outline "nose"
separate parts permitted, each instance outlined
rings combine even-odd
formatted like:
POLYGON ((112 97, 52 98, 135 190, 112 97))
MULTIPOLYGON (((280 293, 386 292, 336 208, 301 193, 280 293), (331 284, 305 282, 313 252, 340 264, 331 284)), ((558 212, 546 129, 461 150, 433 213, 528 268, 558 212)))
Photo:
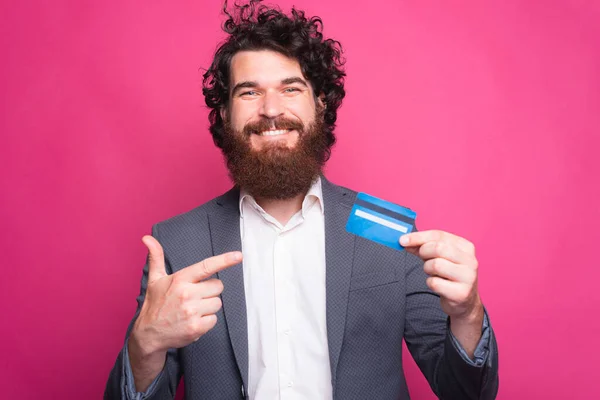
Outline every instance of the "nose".
POLYGON ((278 93, 267 92, 263 98, 263 102, 261 106, 260 111, 261 116, 267 118, 272 119, 280 116, 284 113, 284 109, 283 102, 278 93))

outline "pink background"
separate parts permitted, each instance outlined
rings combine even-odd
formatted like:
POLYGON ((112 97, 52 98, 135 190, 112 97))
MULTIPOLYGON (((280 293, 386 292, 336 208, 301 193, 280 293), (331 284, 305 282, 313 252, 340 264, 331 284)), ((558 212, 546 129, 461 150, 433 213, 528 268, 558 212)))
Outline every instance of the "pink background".
MULTIPOLYGON (((339 114, 338 143, 326 173, 334 181, 417 209, 420 229, 443 228, 476 242, 480 264, 480 289, 497 334, 500 348, 500 399, 600 399, 598 266, 600 79, 600 4, 593 1, 546 1, 460 2, 369 1, 353 7, 346 1, 297 0, 296 5, 324 18, 325 33, 342 41, 348 61, 347 98, 339 114)), ((225 169, 207 131, 207 113, 200 90, 200 67, 207 67, 221 35, 220 1, 184 1, 104 2, 54 0, 2 3, 0 14, 1 93, 0 202, 2 273, 0 280, 1 327, 0 354, 2 399, 99 399, 134 310, 146 250, 140 240, 153 223, 188 210, 229 188, 225 169)), ((407 377, 414 400, 435 398, 407 353, 407 377)), ((287 11, 292 1, 280 2, 287 11)))

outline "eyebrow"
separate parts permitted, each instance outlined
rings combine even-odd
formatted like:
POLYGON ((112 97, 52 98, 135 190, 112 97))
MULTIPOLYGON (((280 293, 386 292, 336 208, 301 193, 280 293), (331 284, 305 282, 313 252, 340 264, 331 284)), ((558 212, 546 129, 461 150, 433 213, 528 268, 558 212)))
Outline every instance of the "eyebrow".
MULTIPOLYGON (((245 88, 254 88, 260 85, 255 81, 244 81, 235 85, 232 91, 232 95, 236 93, 239 90, 245 88)), ((303 79, 299 77, 290 77, 282 80, 280 85, 287 85, 291 84, 296 83, 300 84, 307 88, 308 88, 307 82, 303 79)))
POLYGON ((244 81, 235 85, 232 91, 232 94, 234 94, 239 90, 243 88, 252 88, 258 86, 258 83, 253 81, 244 81))
POLYGON ((305 80, 299 77, 292 77, 282 80, 281 83, 283 85, 287 85, 295 83, 298 83, 302 85, 307 88, 308 88, 308 85, 305 80))

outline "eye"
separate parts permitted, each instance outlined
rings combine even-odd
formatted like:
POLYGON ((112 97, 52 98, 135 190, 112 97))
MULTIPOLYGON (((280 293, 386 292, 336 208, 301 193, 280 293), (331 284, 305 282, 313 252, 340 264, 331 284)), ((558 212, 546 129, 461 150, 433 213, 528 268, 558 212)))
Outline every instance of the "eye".
POLYGON ((252 90, 250 91, 243 92, 239 95, 242 96, 253 96, 257 94, 257 92, 252 90))
POLYGON ((289 93, 300 92, 300 89, 295 87, 290 87, 285 89, 284 88, 284 93, 289 93))

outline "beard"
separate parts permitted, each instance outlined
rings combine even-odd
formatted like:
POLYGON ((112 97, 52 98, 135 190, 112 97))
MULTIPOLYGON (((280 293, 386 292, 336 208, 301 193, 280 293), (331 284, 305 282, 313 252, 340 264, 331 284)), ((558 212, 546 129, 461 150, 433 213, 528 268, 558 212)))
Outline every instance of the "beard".
POLYGON ((222 149, 229 171, 229 175, 234 184, 242 188, 255 198, 264 198, 281 200, 290 199, 307 192, 312 184, 321 173, 327 157, 328 146, 323 127, 323 111, 318 109, 314 121, 306 127, 300 121, 281 118, 271 120, 265 119, 252 123, 247 124, 241 133, 234 131, 227 120, 224 125, 225 132, 222 149), (298 131, 298 138, 295 145, 291 149, 284 143, 277 142, 267 143, 260 150, 252 149, 250 141, 251 135, 274 128, 274 129, 290 129, 298 131))

